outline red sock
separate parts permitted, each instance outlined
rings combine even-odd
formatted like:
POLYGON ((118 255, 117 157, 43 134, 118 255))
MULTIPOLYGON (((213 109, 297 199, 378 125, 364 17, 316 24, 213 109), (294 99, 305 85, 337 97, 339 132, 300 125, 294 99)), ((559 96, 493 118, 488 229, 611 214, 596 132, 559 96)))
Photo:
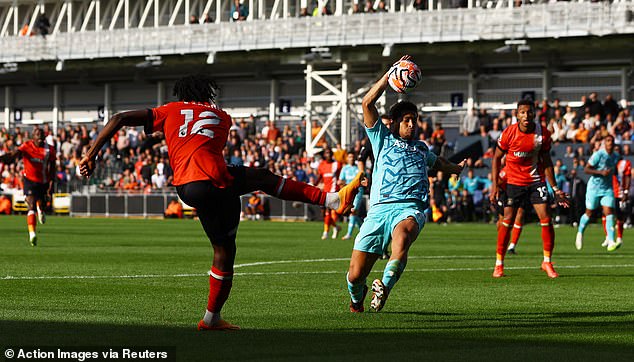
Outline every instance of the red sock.
POLYGON ((546 217, 548 218, 540 219, 540 224, 542 228, 542 236, 544 256, 547 257, 551 257, 554 246, 554 240, 555 234, 553 224, 552 226, 550 217, 546 217))
POLYGON ((229 272, 224 272, 212 266, 209 281, 209 293, 207 310, 214 313, 220 312, 229 295, 232 285, 233 271, 229 272))
POLYGON ((498 260, 503 261, 507 250, 510 239, 510 228, 511 230, 510 220, 504 219, 501 223, 498 229, 497 245, 496 258, 498 260))
POLYGON ((602 216, 602 224, 604 233, 607 237, 606 222, 606 216, 604 216, 606 215, 602 216))
POLYGON ((324 230, 326 233, 329 229, 330 225, 332 225, 333 224, 330 210, 328 209, 326 209, 324 215, 324 230))
POLYGON ((326 199, 326 193, 314 186, 304 183, 280 177, 280 179, 276 188, 276 192, 275 196, 283 200, 296 201, 324 206, 326 199))
POLYGON ((511 236, 511 241, 513 244, 517 244, 522 231, 523 226, 524 225, 515 223, 513 227, 512 233, 511 236))
POLYGON ((36 220, 36 215, 35 211, 28 211, 27 216, 27 223, 28 231, 31 232, 35 232, 36 230, 37 221, 36 220))
POLYGON ((618 238, 622 238, 623 234, 624 222, 619 220, 617 222, 617 236, 618 238))

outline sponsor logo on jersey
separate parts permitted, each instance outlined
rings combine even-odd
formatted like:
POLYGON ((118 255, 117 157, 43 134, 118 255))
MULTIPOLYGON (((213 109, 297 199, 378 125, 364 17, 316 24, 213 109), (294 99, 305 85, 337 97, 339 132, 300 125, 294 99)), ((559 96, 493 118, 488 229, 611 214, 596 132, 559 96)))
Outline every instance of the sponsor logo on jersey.
POLYGON ((525 152, 517 151, 512 154, 517 157, 523 157, 521 158, 531 157, 532 153, 533 152, 525 152))

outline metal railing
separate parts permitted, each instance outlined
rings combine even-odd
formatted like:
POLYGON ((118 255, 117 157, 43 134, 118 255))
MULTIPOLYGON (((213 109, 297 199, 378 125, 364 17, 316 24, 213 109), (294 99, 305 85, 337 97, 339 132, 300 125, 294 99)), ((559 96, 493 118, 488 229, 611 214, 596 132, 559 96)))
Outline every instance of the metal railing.
POLYGON ((575 3, 571 2, 528 6, 516 8, 484 9, 479 8, 408 12, 363 14, 254 21, 136 29, 120 29, 96 32, 60 33, 47 37, 0 37, 0 62, 16 62, 46 60, 64 60, 234 51, 297 48, 320 46, 345 46, 390 44, 447 42, 558 37, 597 36, 634 33, 634 22, 632 18, 634 2, 604 3, 575 3))

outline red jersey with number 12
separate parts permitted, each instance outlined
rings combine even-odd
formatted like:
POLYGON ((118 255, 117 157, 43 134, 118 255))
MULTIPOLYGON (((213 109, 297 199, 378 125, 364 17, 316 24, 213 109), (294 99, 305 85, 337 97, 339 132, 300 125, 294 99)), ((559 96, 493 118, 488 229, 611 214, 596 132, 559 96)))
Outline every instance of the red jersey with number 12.
POLYGON ((518 186, 527 186, 536 182, 540 182, 544 181, 544 169, 541 154, 550 151, 551 145, 551 134, 547 129, 543 129, 538 122, 533 133, 524 133, 520 131, 518 122, 504 129, 498 140, 498 146, 502 150, 506 152, 506 164, 505 169, 507 177, 507 183, 518 186))
POLYGON ((24 165, 24 177, 33 182, 40 183, 46 183, 50 181, 53 175, 49 173, 53 168, 48 166, 55 163, 56 155, 54 148, 48 144, 45 143, 43 147, 38 147, 33 140, 23 143, 18 149, 22 154, 24 165))
POLYGON ((232 118, 224 111, 208 103, 188 102, 173 102, 152 109, 153 119, 151 131, 146 127, 146 133, 150 133, 160 131, 164 133, 168 148, 168 152, 171 166, 174 172, 174 185, 180 185, 195 181, 210 180, 216 187, 225 188, 232 184, 233 178, 228 172, 222 152, 227 140, 232 118))

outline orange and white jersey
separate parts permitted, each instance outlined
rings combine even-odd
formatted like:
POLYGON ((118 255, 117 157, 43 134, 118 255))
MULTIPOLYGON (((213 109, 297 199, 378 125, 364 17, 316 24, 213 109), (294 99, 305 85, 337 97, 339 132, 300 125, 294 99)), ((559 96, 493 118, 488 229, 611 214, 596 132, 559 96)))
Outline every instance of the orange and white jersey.
POLYGON ((18 149, 22 154, 24 165, 24 177, 33 182, 44 183, 51 181, 53 175, 49 173, 55 163, 56 155, 54 148, 46 143, 43 147, 38 147, 32 140, 22 144, 18 149))
POLYGON ((548 152, 551 147, 551 134, 547 129, 543 129, 538 122, 533 132, 527 133, 520 131, 518 122, 508 127, 503 131, 498 140, 498 146, 502 150, 506 152, 506 163, 505 168, 508 184, 520 186, 526 186, 538 182, 544 181, 544 170, 541 158, 542 153, 548 152))
POLYGON ((338 162, 334 161, 330 161, 322 160, 319 165, 317 171, 321 177, 324 185, 324 192, 334 192, 338 191, 338 187, 337 182, 339 171, 339 166, 338 162))

